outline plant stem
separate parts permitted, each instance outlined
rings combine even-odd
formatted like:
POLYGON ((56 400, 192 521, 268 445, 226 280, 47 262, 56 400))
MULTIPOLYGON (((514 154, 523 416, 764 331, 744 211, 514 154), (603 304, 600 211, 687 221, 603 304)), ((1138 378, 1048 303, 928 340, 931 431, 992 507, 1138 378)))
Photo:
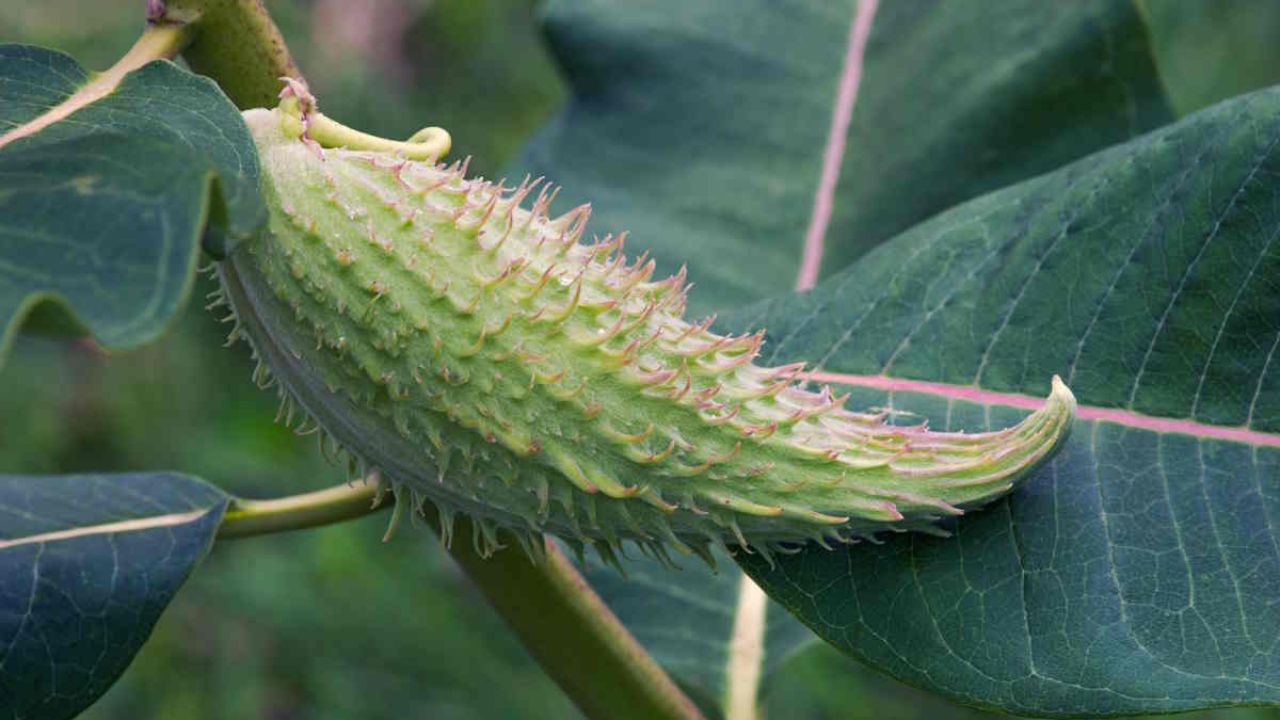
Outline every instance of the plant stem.
POLYGON ((32 120, 0 134, 0 147, 19 139, 35 133, 65 118, 76 111, 110 94, 120 83, 127 74, 154 60, 172 58, 179 53, 190 38, 189 28, 183 24, 173 23, 149 23, 131 49, 108 69, 92 76, 90 80, 69 97, 32 120))
MULTIPOLYGON (((544 558, 535 563, 518 543, 499 549, 487 557, 480 556, 471 540, 473 527, 468 519, 455 520, 455 541, 447 548, 453 558, 514 630, 532 654, 587 717, 603 720, 703 720, 699 710, 633 637, 553 542, 544 539, 544 558)), ((268 500, 232 499, 218 530, 219 541, 315 527, 357 518, 391 505, 380 501, 386 490, 377 475, 315 492, 268 500)), ((433 506, 423 507, 428 524, 439 531, 439 519, 433 506)))
POLYGON ((260 0, 165 0, 159 9, 159 16, 170 22, 186 24, 193 28, 191 43, 181 52, 192 69, 215 80, 232 101, 241 109, 275 106, 281 86, 280 77, 301 78, 301 73, 289 52, 282 36, 260 0))
MULTIPOLYGON (((450 554, 509 624, 538 661, 587 717, 600 720, 700 720, 704 716, 627 630, 555 544, 544 538, 545 558, 536 563, 515 542, 485 558, 479 555, 471 541, 473 528, 469 520, 457 519, 450 554)), ((438 519, 429 505, 425 513, 429 523, 438 528, 438 519)))
POLYGON ((388 506, 381 502, 382 483, 374 476, 319 491, 270 500, 233 499, 225 513, 217 535, 220 540, 246 537, 320 526, 357 518, 388 506))
POLYGON ((759 720, 758 699, 764 647, 767 605, 767 596, 749 576, 743 573, 740 579, 726 674, 726 685, 724 703, 724 720, 759 720))

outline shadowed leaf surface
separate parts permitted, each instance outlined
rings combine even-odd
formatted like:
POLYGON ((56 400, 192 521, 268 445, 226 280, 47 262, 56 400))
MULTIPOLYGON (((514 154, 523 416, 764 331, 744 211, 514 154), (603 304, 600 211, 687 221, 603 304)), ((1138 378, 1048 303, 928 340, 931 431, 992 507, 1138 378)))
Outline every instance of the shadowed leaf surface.
POLYGON ((881 2, 872 17, 862 60, 850 62, 858 2, 780 3, 756 1, 622 3, 616 0, 556 0, 546 5, 547 36, 572 88, 571 101, 526 149, 520 168, 564 184, 566 202, 593 202, 595 232, 629 230, 633 252, 651 248, 662 272, 687 263, 698 286, 691 298, 693 312, 722 309, 793 289, 828 154, 838 170, 822 272, 827 275, 901 230, 960 201, 1041 172, 1164 123, 1170 118, 1152 63, 1144 27, 1132 3, 1107 0, 1048 4, 1031 0, 950 5, 922 0, 881 2), (834 112, 852 63, 863 69, 848 131, 831 143, 834 112))
POLYGON ((1224 102, 1161 131, 952 210, 900 236, 810 293, 769 302, 727 320, 727 325, 768 326, 775 360, 809 359, 854 390, 853 404, 887 406, 928 419, 932 427, 973 430, 1007 425, 1021 417, 1026 396, 991 392, 1042 394, 1052 373, 1067 378, 1082 404, 1072 437, 1061 453, 1009 499, 959 522, 952 540, 901 535, 831 553, 813 547, 769 565, 747 556, 742 564, 766 589, 827 641, 900 678, 961 701, 1023 713, 1069 716, 1164 711, 1225 705, 1280 703, 1280 545, 1275 528, 1280 512, 1280 323, 1280 89, 1224 102), (875 389, 897 380, 896 393, 875 389))
MULTIPOLYGON (((209 223, 211 242, 222 243, 250 234, 260 219, 257 155, 237 111, 213 83, 163 61, 153 62, 128 75, 111 93, 38 131, 0 145, 0 352, 4 349, 26 313, 41 300, 60 300, 104 345, 131 348, 159 335, 189 292, 201 237, 209 223)), ((90 80, 90 74, 66 54, 22 45, 0 45, 0 136, 23 127, 75 94, 90 80)))
POLYGON ((1280 30, 1280 4, 1240 0, 1217 0, 1213 2, 1166 2, 1159 0, 1138 0, 1138 5, 1148 22, 1155 56, 1173 107, 1181 115, 1239 94, 1267 87, 1280 81, 1280 46, 1274 41, 1280 30))
POLYGON ((189 476, 161 473, 141 474, 44 476, 0 475, 0 716, 39 720, 73 717, 90 704, 114 682, 147 638, 157 619, 197 563, 207 554, 228 499, 214 487, 189 476))

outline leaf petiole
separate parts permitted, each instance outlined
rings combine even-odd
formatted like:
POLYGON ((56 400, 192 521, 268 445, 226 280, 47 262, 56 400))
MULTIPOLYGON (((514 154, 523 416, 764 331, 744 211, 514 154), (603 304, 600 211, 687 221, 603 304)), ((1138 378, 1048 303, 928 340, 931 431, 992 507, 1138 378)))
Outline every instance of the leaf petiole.
POLYGON ((391 503, 382 502, 387 493, 381 480, 374 475, 318 491, 269 500, 233 498, 225 513, 217 534, 219 540, 240 538, 321 526, 357 518, 388 507, 391 503))

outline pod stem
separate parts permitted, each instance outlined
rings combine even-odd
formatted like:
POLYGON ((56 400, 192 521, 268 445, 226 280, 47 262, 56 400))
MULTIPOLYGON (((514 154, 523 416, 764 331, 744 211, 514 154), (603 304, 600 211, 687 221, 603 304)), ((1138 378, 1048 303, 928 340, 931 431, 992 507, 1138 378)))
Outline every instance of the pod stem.
MULTIPOLYGON (((588 718, 616 720, 701 720, 704 716, 618 619, 554 542, 542 537, 544 557, 535 563, 517 542, 482 557, 470 541, 473 530, 471 521, 458 517, 448 552, 498 611, 546 671, 588 718)), ((438 530, 440 522, 433 506, 424 506, 426 521, 438 530)))
POLYGON ((211 77, 240 109, 274 106, 281 86, 280 77, 302 77, 298 67, 290 53, 282 35, 260 0, 150 0, 148 4, 148 21, 188 25, 192 30, 191 41, 181 52, 193 71, 211 77))

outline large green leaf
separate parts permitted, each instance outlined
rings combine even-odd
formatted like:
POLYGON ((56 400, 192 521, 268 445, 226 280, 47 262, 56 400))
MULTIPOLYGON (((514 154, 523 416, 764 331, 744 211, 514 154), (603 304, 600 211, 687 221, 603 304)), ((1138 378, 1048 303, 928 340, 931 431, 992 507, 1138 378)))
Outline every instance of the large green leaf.
POLYGON ((953 540, 902 535, 832 553, 812 548, 769 565, 749 556, 741 563, 768 591, 828 641, 897 677, 966 702, 1030 714, 1119 714, 1242 704, 1280 704, 1280 404, 1280 88, 1223 103, 1137 141, 1092 156, 1061 170, 968 203, 898 237, 810 294, 783 298, 729 320, 728 325, 766 323, 777 360, 808 359, 854 390, 854 404, 885 405, 922 416, 938 427, 974 429, 1011 424, 1036 402, 1054 372, 1068 379, 1082 404, 1074 434, 1059 456, 1010 499, 958 523, 953 540))
MULTIPOLYGON (((550 41, 576 93, 564 112, 526 150, 522 169, 544 174, 594 202, 596 231, 630 229, 632 251, 650 247, 667 270, 690 264, 694 310, 733 307, 742 300, 787 291, 795 285, 838 103, 853 106, 843 153, 828 231, 827 269, 948 205, 1045 170, 1163 122, 1168 118, 1139 19, 1128 2, 1044 3, 1010 1, 953 7, 915 0, 861 7, 871 30, 865 47, 856 38, 858 3, 817 3, 802 7, 740 2, 628 4, 559 0, 546 7, 550 41), (841 95, 841 84, 859 58, 864 73, 855 96, 841 95)), ((724 562, 716 575, 697 567, 674 573, 648 564, 625 582, 608 573, 592 573, 591 581, 645 645, 705 706, 724 697, 730 635, 739 606, 741 575, 724 562), (700 633, 677 631, 693 622, 700 633)), ((792 631, 770 602, 765 626, 780 639, 766 647, 759 687, 766 693, 777 662, 811 639, 792 631)))
POLYGON ((128 74, 108 93, 35 132, 17 136, 91 84, 95 78, 66 54, 23 45, 0 45, 0 355, 27 312, 44 300, 63 302, 100 341, 111 347, 132 347, 158 336, 189 293, 200 240, 208 224, 214 242, 221 243, 250 234, 261 219, 256 151, 236 109, 212 82, 159 60, 128 74))
POLYGON ((196 478, 173 474, 153 474, 37 476, 0 475, 0 716, 28 720, 50 720, 72 717, 90 704, 116 680, 146 639, 159 616, 194 567, 208 552, 228 499, 226 495, 196 478))
POLYGON ((929 1, 779 3, 760 0, 625 3, 602 0, 554 0, 546 5, 548 36, 574 92, 564 112, 526 149, 522 167, 564 184, 568 200, 594 202, 596 231, 632 231, 632 251, 651 248, 663 271, 687 263, 698 285, 691 299, 693 310, 721 309, 790 290, 797 284, 807 234, 826 248, 821 274, 832 272, 888 237, 960 201, 1047 170, 1156 126, 1169 119, 1140 18, 1131 3, 1118 0, 1060 3, 1029 0, 952 4, 929 1), (833 199, 829 221, 817 209, 827 191, 833 199), (852 110, 848 130, 842 132, 841 111, 852 110))

